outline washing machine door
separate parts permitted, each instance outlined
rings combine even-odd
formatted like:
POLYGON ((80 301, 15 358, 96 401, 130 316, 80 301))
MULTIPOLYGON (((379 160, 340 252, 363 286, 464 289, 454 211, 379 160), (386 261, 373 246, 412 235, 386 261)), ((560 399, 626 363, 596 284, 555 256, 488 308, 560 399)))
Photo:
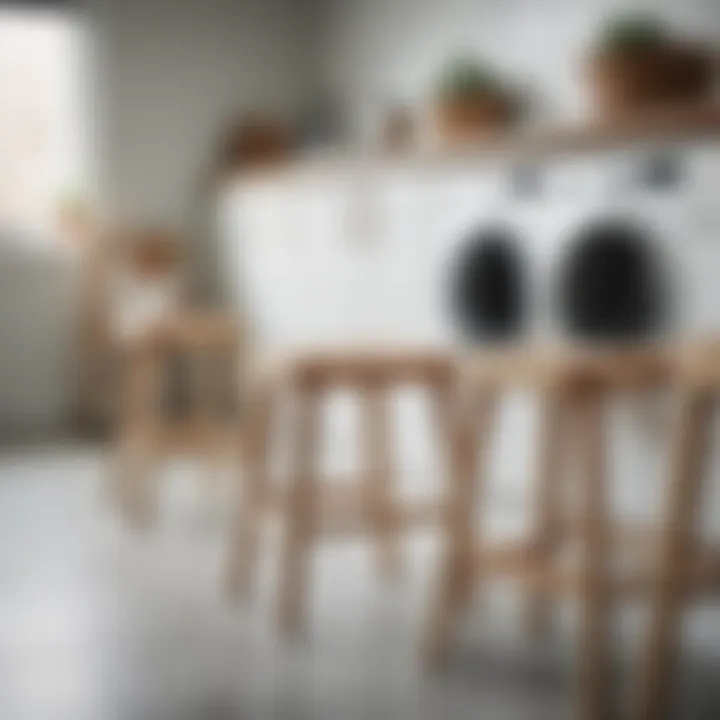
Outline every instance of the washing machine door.
POLYGON ((587 220, 579 227, 561 259, 556 278, 557 313, 565 334, 572 338, 587 341, 641 341, 657 335, 667 323, 670 299, 660 245, 650 226, 633 219, 606 215, 587 220))
POLYGON ((523 331, 526 313, 526 276, 522 251, 514 230, 509 226, 497 224, 493 225, 481 225, 472 230, 460 247, 451 272, 449 288, 451 310, 458 326, 464 335, 472 340, 488 339, 501 340, 516 338, 523 331))

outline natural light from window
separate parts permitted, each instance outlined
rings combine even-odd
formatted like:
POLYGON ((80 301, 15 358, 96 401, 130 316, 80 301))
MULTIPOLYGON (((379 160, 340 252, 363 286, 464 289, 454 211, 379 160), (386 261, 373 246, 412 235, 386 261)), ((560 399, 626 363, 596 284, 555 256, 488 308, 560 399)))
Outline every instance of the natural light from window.
POLYGON ((59 204, 83 193, 86 185, 89 129, 86 122, 84 71, 85 67, 86 39, 80 23, 74 15, 51 12, 0 10, 0 229, 26 232, 31 236, 48 239, 53 236, 59 204))

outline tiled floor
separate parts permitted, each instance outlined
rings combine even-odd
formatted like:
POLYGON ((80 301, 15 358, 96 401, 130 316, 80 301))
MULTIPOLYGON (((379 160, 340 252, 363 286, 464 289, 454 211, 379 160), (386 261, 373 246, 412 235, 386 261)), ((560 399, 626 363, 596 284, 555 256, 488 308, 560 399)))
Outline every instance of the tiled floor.
MULTIPOLYGON (((354 544, 322 549, 316 559, 312 630, 306 640, 286 647, 276 641, 272 625, 273 562, 265 562, 259 595, 246 607, 232 607, 223 600, 218 581, 227 516, 223 495, 199 492, 192 466, 171 469, 167 483, 172 487, 158 530, 142 538, 129 533, 116 522, 101 495, 102 455, 83 447, 6 451, 0 459, 0 719, 7 720, 167 720, 358 719, 560 719, 572 717, 573 616, 566 612, 558 639, 531 647, 518 632, 516 599, 507 591, 495 592, 462 629, 450 667, 440 675, 427 676, 416 665, 416 649, 436 552, 432 537, 415 539, 407 552, 408 563, 403 581, 391 588, 376 583, 365 547, 354 544)), ((693 620, 687 645, 694 651, 687 658, 680 717, 697 720, 720 718, 720 611, 706 611, 693 620)), ((634 647, 633 632, 626 632, 624 646, 634 647)))

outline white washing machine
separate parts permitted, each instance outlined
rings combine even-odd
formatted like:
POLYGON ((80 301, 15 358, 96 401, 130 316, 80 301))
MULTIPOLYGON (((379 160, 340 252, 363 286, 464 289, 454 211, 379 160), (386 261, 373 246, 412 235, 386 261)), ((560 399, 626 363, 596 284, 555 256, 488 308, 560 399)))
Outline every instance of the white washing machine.
MULTIPOLYGON (((720 331, 720 292, 715 277, 720 266, 720 210, 712 191, 720 174, 720 146, 716 144, 684 144, 642 147, 559 161, 546 165, 546 191, 549 198, 542 222, 534 236, 528 256, 544 301, 531 312, 531 325, 543 336, 607 342, 642 342, 656 338, 680 338, 720 331), (622 253, 611 263, 618 242, 638 252, 622 253), (613 311, 587 314, 588 301, 613 311), (585 279, 577 274, 585 252, 585 279)), ((663 495, 659 490, 667 469, 667 434, 672 427, 661 421, 667 408, 647 402, 628 401, 612 407, 609 440, 611 469, 616 482, 616 500, 629 513, 642 514, 654 512, 663 495)), ((510 476, 518 468, 508 468, 510 476)))
MULTIPOLYGON (((540 164, 536 195, 505 206, 509 219, 506 228, 516 228, 527 285, 520 337, 542 341, 561 339, 597 342, 644 342, 659 337, 677 338, 720 331, 720 291, 716 278, 720 263, 720 208, 713 194, 720 174, 720 147, 716 144, 667 144, 557 160, 540 164)), ((667 425, 653 423, 652 403, 618 403, 611 411, 610 436, 611 464, 618 489, 618 501, 632 512, 651 512, 661 495, 657 490, 666 468, 667 425)), ((531 437, 536 416, 531 399, 516 398, 505 416, 496 475, 511 481, 527 476, 532 449, 525 438, 531 437)))

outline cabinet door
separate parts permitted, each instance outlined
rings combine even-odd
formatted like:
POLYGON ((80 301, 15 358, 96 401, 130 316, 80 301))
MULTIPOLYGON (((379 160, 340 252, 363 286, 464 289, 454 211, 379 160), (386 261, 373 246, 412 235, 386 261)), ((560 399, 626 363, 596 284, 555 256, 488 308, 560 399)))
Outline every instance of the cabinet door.
POLYGON ((236 258, 243 298, 251 324, 255 327, 261 343, 271 346, 284 345, 291 341, 296 331, 296 315, 295 311, 301 298, 301 288, 297 264, 296 222, 293 216, 295 209, 290 201, 293 196, 285 186, 255 185, 244 190, 240 198, 238 209, 237 236, 230 241, 240 243, 241 249, 236 258))
POLYGON ((432 288, 431 274, 433 270, 428 262, 429 245, 428 226, 423 217, 427 209, 426 185, 419 174, 410 172, 386 174, 375 186, 374 211, 377 217, 375 237, 370 248, 372 255, 372 294, 370 298, 373 317, 373 328, 379 338, 403 344, 427 342, 432 288))
POLYGON ((331 345, 350 340, 356 323, 356 308, 352 305, 353 271, 346 230, 347 197, 345 182, 331 178, 309 180, 297 188, 294 201, 297 205, 298 229, 299 233, 297 267, 302 268, 303 304, 296 309, 303 314, 297 320, 302 329, 301 338, 304 342, 331 345))
POLYGON ((361 269, 355 265, 347 230, 347 203, 346 184, 335 180, 305 179, 280 187, 258 189, 244 195, 242 204, 243 252, 240 262, 244 265, 249 309, 259 319, 265 342, 272 346, 335 344, 352 340, 361 319, 362 304, 358 303, 361 269))

